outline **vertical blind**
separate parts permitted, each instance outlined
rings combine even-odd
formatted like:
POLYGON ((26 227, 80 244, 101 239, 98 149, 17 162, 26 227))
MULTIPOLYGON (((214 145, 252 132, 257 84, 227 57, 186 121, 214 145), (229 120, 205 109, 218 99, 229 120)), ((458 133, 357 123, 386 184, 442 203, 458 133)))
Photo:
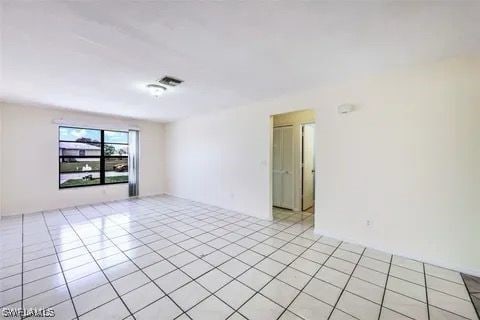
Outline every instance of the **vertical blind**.
POLYGON ((128 159, 129 163, 128 179, 129 195, 130 197, 134 197, 139 195, 139 177, 138 173, 139 169, 139 130, 129 130, 129 155, 128 159))

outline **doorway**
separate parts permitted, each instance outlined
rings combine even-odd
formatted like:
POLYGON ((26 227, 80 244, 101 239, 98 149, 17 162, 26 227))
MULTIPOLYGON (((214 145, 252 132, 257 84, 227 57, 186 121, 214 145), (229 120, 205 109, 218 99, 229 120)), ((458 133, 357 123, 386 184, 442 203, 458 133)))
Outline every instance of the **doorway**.
POLYGON ((315 157, 314 146, 315 124, 313 123, 302 125, 302 211, 307 211, 313 213, 315 196, 315 157))
POLYGON ((313 213, 314 209, 315 177, 315 150, 314 146, 315 124, 315 115, 313 110, 304 110, 282 114, 273 115, 271 157, 272 161, 271 172, 271 179, 272 203, 274 211, 282 210, 283 214, 298 212, 306 212, 313 213))

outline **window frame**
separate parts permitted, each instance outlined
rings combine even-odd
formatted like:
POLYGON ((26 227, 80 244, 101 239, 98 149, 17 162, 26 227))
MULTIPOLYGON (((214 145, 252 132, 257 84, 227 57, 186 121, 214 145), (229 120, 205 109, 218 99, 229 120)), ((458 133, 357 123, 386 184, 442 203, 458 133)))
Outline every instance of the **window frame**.
MULTIPOLYGON (((127 143, 109 142, 105 142, 105 131, 112 132, 117 132, 128 133, 128 131, 106 129, 102 129, 87 127, 83 127, 63 125, 59 125, 58 128, 57 150, 58 154, 58 185, 59 189, 65 189, 87 187, 103 186, 107 185, 124 184, 128 183, 128 178, 127 181, 110 182, 106 182, 106 177, 105 173, 110 171, 105 170, 105 165, 106 159, 113 158, 119 159, 117 158, 125 159, 128 166, 129 160, 128 162, 129 155, 119 155, 105 156, 105 145, 120 145, 129 147, 129 140, 127 143), (100 155, 88 156, 68 156, 60 155, 60 142, 76 142, 74 141, 60 140, 60 132, 61 128, 93 130, 100 131, 100 142, 98 143, 100 147, 100 155), (65 186, 61 186, 61 160, 66 158, 93 159, 99 159, 100 163, 100 170, 88 171, 94 173, 99 173, 100 177, 100 183, 92 184, 65 186)), ((62 172, 65 173, 76 173, 74 172, 62 172)))

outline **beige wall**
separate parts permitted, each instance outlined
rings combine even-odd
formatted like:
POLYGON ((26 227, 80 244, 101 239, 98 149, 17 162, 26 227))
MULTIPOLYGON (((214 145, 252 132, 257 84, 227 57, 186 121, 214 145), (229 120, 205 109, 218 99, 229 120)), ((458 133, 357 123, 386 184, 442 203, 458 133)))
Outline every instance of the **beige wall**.
POLYGON ((53 121, 60 119, 68 123, 105 128, 126 128, 133 126, 140 128, 140 195, 150 195, 159 194, 164 191, 164 128, 162 124, 152 122, 129 120, 74 112, 4 104, 1 124, 3 133, 0 140, 2 159, 1 167, 2 214, 7 215, 31 212, 120 199, 128 198, 128 185, 124 184, 58 190, 58 125, 53 121))
POLYGON ((301 136, 302 124, 315 122, 315 112, 312 110, 303 110, 299 111, 279 114, 273 116, 273 127, 280 126, 291 125, 293 128, 293 136, 294 144, 293 148, 294 156, 294 168, 293 172, 294 184, 294 204, 293 211, 302 211, 302 169, 301 165, 302 159, 302 138, 301 136))
POLYGON ((315 110, 299 110, 299 111, 283 113, 274 115, 273 120, 274 126, 291 125, 296 125, 315 122, 315 110))
POLYGON ((480 59, 477 57, 445 60, 374 78, 348 82, 338 87, 324 87, 289 96, 192 118, 167 125, 166 135, 167 177, 167 189, 170 194, 214 204, 262 218, 269 218, 271 205, 270 170, 271 115, 294 110, 314 108, 316 112, 316 210, 315 215, 317 232, 475 274, 480 275, 480 255, 476 254, 480 240, 480 138, 480 89, 480 59), (351 103, 358 107, 354 113, 340 115, 336 112, 337 105, 351 103))

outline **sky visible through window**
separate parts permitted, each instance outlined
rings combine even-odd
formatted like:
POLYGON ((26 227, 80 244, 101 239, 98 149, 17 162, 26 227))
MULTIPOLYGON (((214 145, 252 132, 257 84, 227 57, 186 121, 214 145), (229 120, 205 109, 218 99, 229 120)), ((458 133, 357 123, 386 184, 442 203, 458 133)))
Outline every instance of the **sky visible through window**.
POLYGON ((60 130, 60 140, 67 141, 80 141, 86 139, 90 139, 88 140, 100 142, 101 138, 100 139, 101 134, 100 130, 93 130, 77 128, 71 128, 61 127, 60 130))
MULTIPOLYGON (((83 141, 87 140, 99 142, 101 141, 100 134, 101 136, 100 130, 88 129, 60 127, 60 140, 65 141, 83 141)), ((104 131, 104 138, 106 143, 117 143, 128 144, 128 132, 112 131, 104 131)))

